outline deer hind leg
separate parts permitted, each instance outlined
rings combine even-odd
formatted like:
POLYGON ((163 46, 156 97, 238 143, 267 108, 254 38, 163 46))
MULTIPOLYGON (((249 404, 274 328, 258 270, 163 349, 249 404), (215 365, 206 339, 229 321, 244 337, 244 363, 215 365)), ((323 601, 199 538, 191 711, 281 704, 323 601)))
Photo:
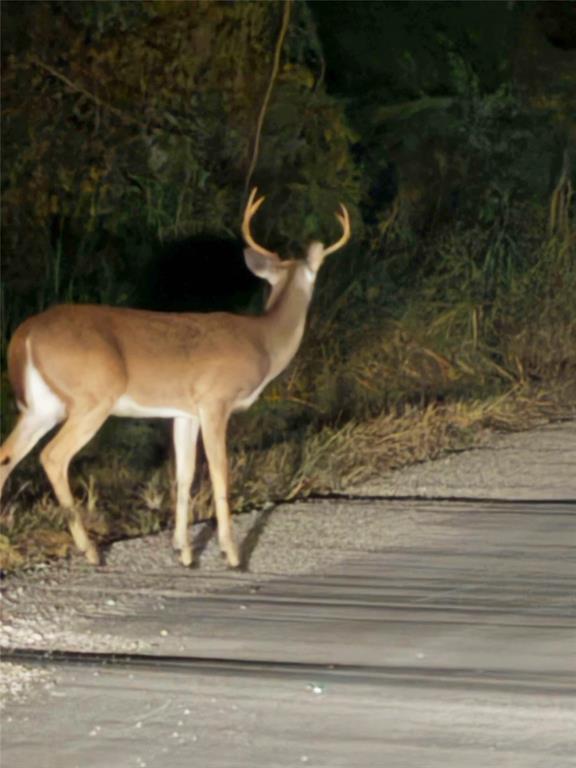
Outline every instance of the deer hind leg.
POLYGON ((174 419, 174 433, 173 431, 176 465, 176 473, 177 493, 173 547, 180 552, 180 560, 183 565, 190 566, 193 560, 192 548, 188 535, 188 512, 190 501, 190 490, 195 471, 197 442, 199 430, 199 422, 197 418, 186 418, 182 417, 174 419))
POLYGON ((60 419, 50 413, 43 413, 30 410, 26 410, 19 416, 16 426, 0 448, 0 496, 6 480, 17 465, 34 447, 39 440, 57 424, 60 419))
POLYGON ((82 520, 79 508, 75 505, 68 481, 68 467, 73 457, 94 435, 107 418, 113 406, 113 401, 107 400, 89 408, 79 408, 77 404, 71 409, 67 420, 52 441, 43 449, 40 459, 59 503, 69 513, 68 525, 76 547, 83 553, 91 564, 98 565, 100 560, 97 548, 89 537, 82 520))
POLYGON ((200 418, 204 446, 209 466, 218 527, 218 537, 221 551, 226 555, 230 567, 237 567, 240 563, 237 546, 234 541, 227 493, 228 493, 226 442, 226 432, 229 412, 224 408, 206 410, 201 409, 200 418))

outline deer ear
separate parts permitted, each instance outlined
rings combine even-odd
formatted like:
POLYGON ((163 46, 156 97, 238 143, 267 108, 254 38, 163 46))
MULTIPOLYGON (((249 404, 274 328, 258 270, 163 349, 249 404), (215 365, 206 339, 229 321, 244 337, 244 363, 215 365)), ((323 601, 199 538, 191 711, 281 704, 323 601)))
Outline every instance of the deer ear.
POLYGON ((276 284, 285 271, 285 266, 277 254, 263 254, 251 248, 244 249, 244 256, 247 267, 254 275, 265 280, 271 285, 276 284))

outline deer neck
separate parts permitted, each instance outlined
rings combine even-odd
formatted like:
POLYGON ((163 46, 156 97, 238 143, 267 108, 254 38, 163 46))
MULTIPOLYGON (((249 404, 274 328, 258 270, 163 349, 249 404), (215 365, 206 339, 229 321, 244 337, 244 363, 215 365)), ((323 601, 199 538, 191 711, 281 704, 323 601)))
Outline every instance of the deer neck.
POLYGON ((315 275, 304 265, 297 265, 288 277, 286 282, 281 288, 273 289, 264 314, 258 318, 264 344, 269 354, 271 363, 268 381, 279 374, 291 361, 298 349, 303 336, 307 314, 313 292, 315 275))

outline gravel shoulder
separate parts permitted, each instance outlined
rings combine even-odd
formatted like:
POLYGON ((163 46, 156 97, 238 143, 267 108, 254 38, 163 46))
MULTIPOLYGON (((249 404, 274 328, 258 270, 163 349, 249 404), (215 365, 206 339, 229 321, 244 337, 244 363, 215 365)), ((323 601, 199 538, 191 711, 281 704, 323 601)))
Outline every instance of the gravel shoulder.
MULTIPOLYGON (((576 422, 564 422, 516 435, 495 436, 489 445, 464 453, 451 455, 385 476, 380 481, 347 490, 351 497, 371 497, 370 503, 355 503, 342 498, 281 505, 236 517, 234 526, 249 561, 249 572, 228 571, 220 555, 211 525, 204 523, 193 527, 197 568, 186 570, 178 563, 170 545, 170 532, 114 544, 106 554, 106 565, 94 570, 80 556, 8 577, 1 587, 3 622, 0 631, 0 648, 28 648, 107 652, 148 653, 158 646, 159 636, 146 636, 146 624, 138 624, 138 632, 120 630, 120 618, 155 615, 155 628, 167 604, 176 599, 237 591, 250 595, 263 585, 308 574, 321 574, 365 553, 424 546, 430 531, 413 508, 394 501, 394 497, 471 499, 576 500, 576 422)), ((25 669, 3 663, 0 667, 0 686, 9 694, 19 695, 33 682, 25 669)), ((452 512, 436 509, 433 516, 437 527, 448 525, 452 512)), ((167 651, 178 652, 179 647, 166 640, 167 651)))
POLYGON ((421 498, 449 498, 464 499, 473 498, 507 500, 576 500, 576 422, 568 421, 549 425, 526 432, 493 436, 484 446, 460 453, 452 453, 437 460, 408 467, 351 489, 355 494, 382 497, 411 496, 421 498))

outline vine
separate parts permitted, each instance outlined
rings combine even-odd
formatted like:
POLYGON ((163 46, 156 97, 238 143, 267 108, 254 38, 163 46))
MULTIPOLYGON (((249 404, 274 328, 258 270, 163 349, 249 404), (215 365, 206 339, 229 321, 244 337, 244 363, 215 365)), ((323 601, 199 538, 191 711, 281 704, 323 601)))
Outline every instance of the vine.
POLYGON ((267 88, 259 111, 254 140, 253 151, 245 182, 243 200, 247 197, 253 175, 258 159, 262 130, 264 121, 270 100, 275 81, 277 77, 280 65, 280 58, 283 45, 289 24, 292 0, 285 0, 284 5, 282 22, 275 48, 272 68, 267 88))

